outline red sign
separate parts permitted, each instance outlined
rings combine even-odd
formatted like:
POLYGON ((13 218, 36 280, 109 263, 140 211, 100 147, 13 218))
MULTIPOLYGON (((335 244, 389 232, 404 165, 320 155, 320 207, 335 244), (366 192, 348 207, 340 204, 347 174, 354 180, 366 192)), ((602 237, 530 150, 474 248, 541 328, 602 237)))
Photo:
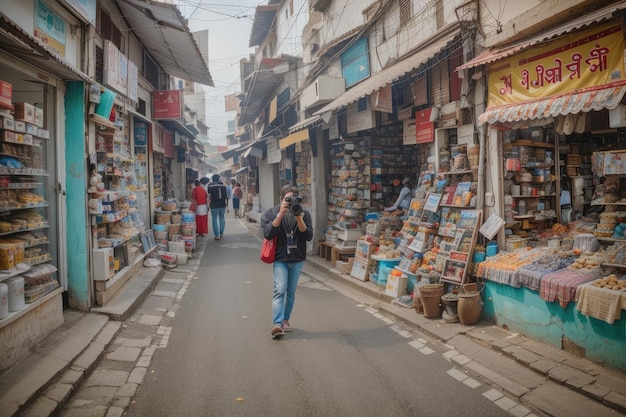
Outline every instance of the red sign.
POLYGON ((416 111, 415 115, 416 135, 416 143, 419 144, 430 143, 434 141, 434 135, 435 129, 434 122, 431 122, 430 120, 432 108, 428 108, 420 111, 416 111))
POLYGON ((183 117, 183 99, 181 90, 166 90, 164 91, 159 91, 153 92, 153 120, 182 119, 183 117))

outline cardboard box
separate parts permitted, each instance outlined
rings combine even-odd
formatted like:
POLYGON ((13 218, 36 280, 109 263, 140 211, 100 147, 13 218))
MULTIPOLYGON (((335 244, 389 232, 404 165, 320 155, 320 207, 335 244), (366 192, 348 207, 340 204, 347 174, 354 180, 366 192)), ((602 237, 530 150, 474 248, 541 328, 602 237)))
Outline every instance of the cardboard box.
MULTIPOLYGON (((39 128, 36 136, 37 136, 44 139, 48 139, 50 138, 50 134, 48 130, 39 128)), ((144 154, 139 154, 142 155, 146 155, 144 154)))
POLYGON ((8 108, 9 109, 13 109, 12 100, 12 84, 2 80, 0 80, 0 107, 8 108))
POLYGON ((357 229, 338 229, 337 232, 337 239, 344 241, 353 241, 357 239, 364 234, 361 228, 357 229))
POLYGON ((23 121, 27 123, 35 123, 35 108, 32 104, 24 102, 20 102, 18 103, 14 103, 14 115, 15 119, 23 121))
POLYGON ((350 274, 355 260, 355 258, 351 257, 350 259, 349 257, 347 262, 343 262, 340 269, 341 274, 350 274))
POLYGON ((3 131, 2 134, 2 139, 3 141, 12 143, 15 142, 15 133, 11 131, 3 131))
POLYGON ((388 276, 385 291, 386 295, 396 298, 407 294, 408 275, 404 274, 398 275, 391 273, 388 276))
POLYGON ((25 122, 16 120, 14 125, 15 127, 14 131, 15 130, 17 132, 24 133, 25 131, 25 122))
POLYGON ((3 129, 14 130, 15 128, 15 123, 14 119, 7 117, 1 117, 1 122, 0 124, 3 129))
POLYGON ((35 110, 34 123, 37 127, 43 127, 44 119, 43 109, 37 108, 35 106, 35 110))
POLYGON ((28 123, 25 123, 25 133, 33 135, 37 135, 38 131, 38 129, 36 125, 28 123))

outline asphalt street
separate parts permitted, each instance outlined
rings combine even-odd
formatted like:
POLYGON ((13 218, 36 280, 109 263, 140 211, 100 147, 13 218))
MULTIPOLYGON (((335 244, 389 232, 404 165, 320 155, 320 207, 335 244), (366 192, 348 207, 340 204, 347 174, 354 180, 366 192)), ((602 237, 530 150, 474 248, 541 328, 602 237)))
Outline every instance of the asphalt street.
MULTIPOLYGON (((127 416, 424 416, 509 416, 497 402, 510 401, 444 357, 445 347, 384 315, 355 298, 342 294, 304 274, 301 278, 291 322, 295 330, 279 340, 271 339, 272 267, 257 260, 261 242, 239 222, 229 221, 223 240, 206 242, 206 249, 197 269, 174 312, 168 330, 167 345, 155 351, 143 379, 129 405, 127 416)), ((534 415, 520 404, 520 415, 534 415)))

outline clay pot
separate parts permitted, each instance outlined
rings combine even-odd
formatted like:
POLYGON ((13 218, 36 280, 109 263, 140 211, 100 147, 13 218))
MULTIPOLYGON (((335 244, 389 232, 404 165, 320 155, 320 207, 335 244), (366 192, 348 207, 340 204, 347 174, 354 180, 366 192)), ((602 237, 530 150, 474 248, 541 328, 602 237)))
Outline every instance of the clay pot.
POLYGON ((471 291, 467 292, 460 292, 458 295, 457 311, 459 320, 463 325, 472 325, 478 323, 482 314, 482 309, 484 304, 481 298, 480 292, 476 291, 471 291))

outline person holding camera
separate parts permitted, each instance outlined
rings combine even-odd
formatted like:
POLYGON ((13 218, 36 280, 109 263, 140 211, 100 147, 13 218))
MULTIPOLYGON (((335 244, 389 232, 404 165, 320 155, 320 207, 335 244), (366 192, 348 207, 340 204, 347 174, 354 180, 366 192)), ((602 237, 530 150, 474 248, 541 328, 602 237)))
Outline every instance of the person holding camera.
POLYGON ((273 266, 273 293, 272 304, 273 326, 271 330, 271 338, 279 338, 292 330, 289 322, 295 299, 295 295, 299 276, 306 258, 306 251, 307 241, 312 240, 313 236, 312 218, 309 212, 302 207, 302 198, 297 187, 288 184, 282 187, 280 191, 281 203, 265 211, 262 216, 260 225, 264 238, 270 240, 276 237, 276 254, 273 266))

